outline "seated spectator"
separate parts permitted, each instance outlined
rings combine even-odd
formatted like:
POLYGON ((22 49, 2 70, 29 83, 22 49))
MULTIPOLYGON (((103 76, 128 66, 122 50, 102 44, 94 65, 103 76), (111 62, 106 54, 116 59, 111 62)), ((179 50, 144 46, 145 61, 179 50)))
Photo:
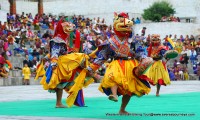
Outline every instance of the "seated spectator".
POLYGON ((39 55, 40 55, 38 51, 35 49, 34 48, 32 55, 33 57, 37 57, 37 60, 39 60, 39 55))
POLYGON ((51 38, 50 31, 47 30, 43 35, 42 38, 47 38, 47 37, 51 38))
POLYGON ((0 56, 0 77, 6 77, 4 78, 8 77, 8 70, 7 72, 5 68, 4 65, 6 62, 3 56, 0 56))
POLYGON ((166 22, 167 21, 167 17, 165 16, 164 15, 161 19, 161 22, 166 22))
POLYGON ((6 56, 6 53, 4 52, 0 54, 0 62, 1 64, 5 64, 6 62, 6 58, 5 60, 6 56))
POLYGON ((29 59, 31 62, 34 58, 33 55, 31 54, 33 53, 28 53, 29 59))
POLYGON ((0 77, 8 78, 6 77, 8 77, 8 73, 4 67, 4 64, 0 63, 0 77))
POLYGON ((180 77, 180 80, 184 80, 184 75, 183 70, 184 70, 182 66, 179 65, 178 67, 179 71, 179 73, 178 73, 180 77))
POLYGON ((197 43, 194 38, 191 38, 190 41, 190 43, 192 47, 196 47, 197 43))
POLYGON ((4 40, 0 38, 0 53, 1 55, 4 51, 4 40))
POLYGON ((176 58, 174 61, 173 68, 177 67, 178 60, 177 62, 176 58))
POLYGON ((8 65, 8 69, 10 70, 13 69, 11 62, 8 60, 6 60, 6 64, 8 65))
POLYGON ((135 21, 135 24, 140 24, 141 22, 139 18, 137 17, 135 21))
POLYGON ((31 71, 34 75, 35 74, 37 66, 38 66, 39 62, 37 59, 37 57, 34 57, 32 61, 33 65, 33 69, 32 67, 31 71))
POLYGON ((175 80, 175 76, 173 72, 173 68, 172 70, 168 65, 167 69, 168 67, 168 71, 170 78, 170 80, 174 81, 175 80))
POLYGON ((35 40, 35 44, 37 49, 40 48, 42 43, 40 39, 38 38, 36 39, 35 40))
POLYGON ((174 70, 175 80, 180 80, 180 78, 179 71, 180 71, 178 67, 175 67, 174 70))
POLYGON ((197 68, 199 63, 197 61, 197 64, 193 65, 193 73, 196 74, 197 74, 197 68))
POLYGON ((135 18, 132 18, 131 20, 133 23, 134 25, 135 23, 135 18))

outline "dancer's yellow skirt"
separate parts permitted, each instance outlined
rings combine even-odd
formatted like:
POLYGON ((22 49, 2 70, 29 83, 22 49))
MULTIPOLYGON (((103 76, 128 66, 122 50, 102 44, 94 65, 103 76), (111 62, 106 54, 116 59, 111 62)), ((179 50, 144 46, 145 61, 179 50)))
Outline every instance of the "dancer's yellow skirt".
MULTIPOLYGON (((68 107, 71 107, 73 104, 75 100, 79 90, 80 90, 84 87, 86 87, 94 81, 95 80, 91 77, 86 77, 87 70, 84 69, 84 67, 88 66, 88 56, 84 54, 80 53, 71 53, 73 54, 69 54, 61 56, 60 56, 57 63, 58 65, 55 69, 51 70, 47 70, 45 75, 43 77, 40 82, 45 90, 52 90, 56 88, 60 88, 62 85, 69 94, 70 94, 68 97, 66 102, 67 102, 68 107)), ((41 69, 41 73, 42 72, 44 71, 40 68, 37 69, 41 69)), ((41 74, 39 70, 37 74, 41 74)))
POLYGON ((134 76, 132 72, 134 68, 138 66, 138 61, 136 60, 113 60, 108 66, 106 70, 106 72, 102 81, 99 88, 100 91, 105 93, 105 89, 110 89, 112 86, 117 85, 118 87, 118 93, 123 94, 121 95, 125 95, 127 94, 131 96, 132 95, 143 96, 141 95, 147 94, 150 92, 150 88, 143 83, 135 76, 134 76))
POLYGON ((150 81, 151 84, 154 85, 158 84, 163 85, 169 85, 170 83, 170 79, 168 71, 166 67, 166 64, 162 62, 164 61, 160 60, 159 61, 155 61, 152 65, 147 68, 147 70, 143 73, 142 78, 150 81))

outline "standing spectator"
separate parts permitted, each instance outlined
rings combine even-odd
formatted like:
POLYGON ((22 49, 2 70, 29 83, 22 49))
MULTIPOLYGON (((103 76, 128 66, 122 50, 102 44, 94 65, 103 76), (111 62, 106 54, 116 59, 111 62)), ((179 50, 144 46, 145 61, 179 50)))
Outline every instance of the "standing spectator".
POLYGON ((140 35, 145 36, 146 28, 147 27, 143 27, 143 28, 141 32, 142 34, 140 35))
POLYGON ((189 58, 187 55, 187 53, 184 53, 180 58, 180 63, 185 65, 187 67, 188 62, 189 58))
POLYGON ((10 24, 10 15, 11 14, 7 13, 7 23, 10 24))
POLYGON ((149 33, 146 39, 147 46, 151 45, 150 44, 150 41, 151 37, 149 33))
POLYGON ((178 16, 177 18, 177 22, 180 22, 180 18, 178 16))
POLYGON ((195 48, 192 48, 190 54, 190 58, 192 65, 194 65, 196 60, 197 60, 197 54, 195 50, 193 49, 195 48))
POLYGON ((183 75, 184 73, 184 80, 189 80, 189 74, 187 68, 185 68, 184 71, 183 75))
POLYGON ((22 72, 24 79, 23 84, 26 85, 30 85, 30 79, 31 73, 30 68, 29 68, 27 63, 25 63, 23 69, 22 68, 22 72))
POLYGON ((29 56, 27 55, 26 54, 25 59, 23 62, 24 67, 26 63, 27 64, 29 68, 30 67, 33 67, 32 63, 29 59, 29 56))
POLYGON ((34 30, 40 30, 39 23, 39 18, 37 13, 34 20, 33 19, 34 30))
POLYGON ((34 57, 32 62, 34 67, 36 68, 37 64, 38 66, 39 60, 38 62, 37 57, 34 57))

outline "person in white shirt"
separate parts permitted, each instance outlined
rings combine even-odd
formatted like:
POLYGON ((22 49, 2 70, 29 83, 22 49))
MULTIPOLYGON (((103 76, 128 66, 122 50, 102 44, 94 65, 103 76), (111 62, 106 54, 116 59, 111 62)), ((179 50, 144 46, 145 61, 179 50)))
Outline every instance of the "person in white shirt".
POLYGON ((197 59, 197 54, 195 49, 193 47, 190 51, 189 49, 190 59, 191 62, 193 66, 194 65, 197 59))

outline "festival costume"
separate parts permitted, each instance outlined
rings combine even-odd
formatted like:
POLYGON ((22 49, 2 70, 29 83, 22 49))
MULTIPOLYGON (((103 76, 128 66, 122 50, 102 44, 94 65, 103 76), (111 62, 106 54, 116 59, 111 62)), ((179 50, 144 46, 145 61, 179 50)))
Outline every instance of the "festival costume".
POLYGON ((88 56, 84 54, 80 53, 69 53, 71 48, 67 48, 67 44, 69 40, 67 41, 69 37, 69 33, 74 29, 74 25, 70 23, 64 22, 62 24, 62 20, 60 20, 58 24, 55 32, 54 37, 50 42, 50 54, 48 54, 45 58, 50 60, 51 62, 49 66, 45 72, 43 63, 38 67, 37 72, 36 79, 41 75, 45 73, 45 74, 40 82, 45 90, 49 90, 49 92, 55 92, 56 87, 57 88, 64 89, 65 91, 69 93, 69 95, 66 101, 68 107, 71 107, 73 104, 79 106, 84 106, 84 100, 83 95, 82 88, 87 86, 94 81, 92 77, 86 77, 86 73, 87 71, 88 70, 84 69, 88 64, 88 56))
POLYGON ((111 87, 115 86, 116 85, 118 86, 117 93, 119 95, 126 95, 133 96, 131 95, 141 96, 150 92, 150 87, 147 81, 143 81, 137 78, 132 72, 133 69, 138 66, 138 62, 134 57, 134 53, 130 48, 130 46, 128 42, 129 33, 131 32, 131 26, 133 25, 132 21, 129 20, 127 14, 123 13, 122 13, 117 16, 115 13, 114 27, 115 35, 111 37, 108 41, 106 41, 99 46, 98 45, 98 49, 96 52, 96 57, 93 63, 89 65, 88 70, 92 72, 94 72, 104 63, 110 58, 114 59, 111 62, 108 66, 106 70, 105 74, 99 87, 99 90, 109 96, 112 95, 111 91, 111 87), (123 37, 123 41, 120 40, 119 37, 123 37))
MULTIPOLYGON (((164 85, 169 85, 170 83, 170 79, 167 67, 166 66, 166 62, 161 59, 165 58, 169 58, 166 53, 167 53, 167 48, 164 46, 160 45, 159 35, 153 35, 152 38, 153 39, 152 42, 149 48, 148 49, 148 56, 152 58, 153 58, 154 62, 148 67, 140 77, 142 79, 148 80, 152 85, 157 85, 155 84, 164 85), (157 41, 153 41, 154 39, 157 41)), ((171 58, 173 58, 179 54, 175 51, 170 51, 171 58), (175 53, 172 53, 173 52, 175 53)))

